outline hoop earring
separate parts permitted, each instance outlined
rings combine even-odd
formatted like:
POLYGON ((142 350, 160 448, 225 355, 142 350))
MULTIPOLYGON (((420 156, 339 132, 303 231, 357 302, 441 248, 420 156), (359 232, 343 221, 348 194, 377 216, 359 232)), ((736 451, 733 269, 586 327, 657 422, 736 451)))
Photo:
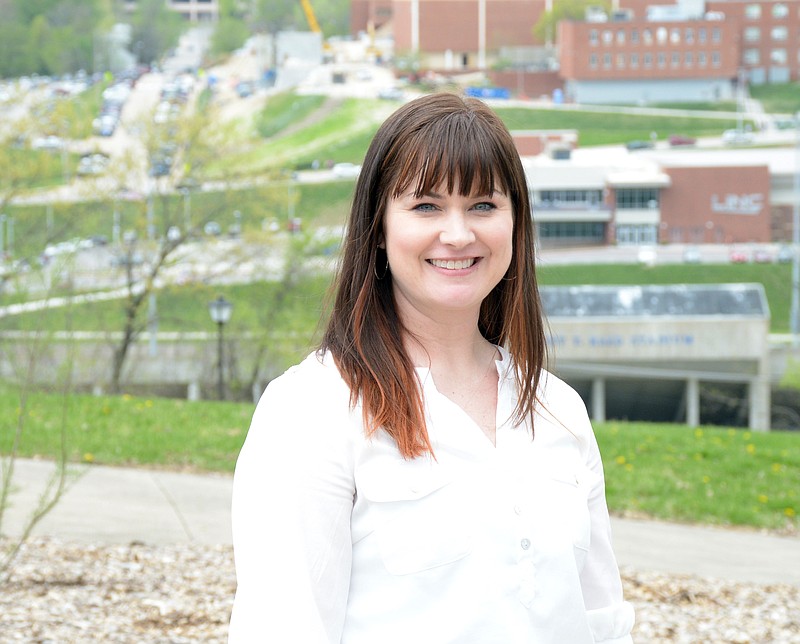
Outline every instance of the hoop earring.
POLYGON ((389 264, 388 257, 387 257, 383 273, 382 275, 378 275, 375 262, 373 265, 373 271, 376 278, 379 281, 385 278, 388 272, 389 268, 389 264))

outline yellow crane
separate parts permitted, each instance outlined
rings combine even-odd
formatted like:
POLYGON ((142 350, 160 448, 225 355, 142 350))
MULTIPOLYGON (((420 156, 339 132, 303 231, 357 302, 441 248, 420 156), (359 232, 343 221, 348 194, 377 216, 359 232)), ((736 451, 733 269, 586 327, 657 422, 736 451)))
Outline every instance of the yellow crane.
POLYGON ((311 31, 317 33, 321 33, 321 29, 318 22, 312 6, 309 0, 300 0, 301 5, 308 23, 309 27, 311 31))

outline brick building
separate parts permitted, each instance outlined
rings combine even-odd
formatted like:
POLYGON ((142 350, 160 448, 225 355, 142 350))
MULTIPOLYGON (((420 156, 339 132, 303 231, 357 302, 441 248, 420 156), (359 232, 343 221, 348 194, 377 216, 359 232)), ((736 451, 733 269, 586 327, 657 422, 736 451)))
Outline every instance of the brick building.
POLYGON ((681 243, 686 244, 788 241, 790 232, 789 220, 793 196, 788 188, 798 163, 792 149, 745 150, 660 151, 629 153, 621 146, 617 149, 576 149, 568 157, 543 154, 523 158, 530 187, 539 242, 543 246, 575 245, 681 243))

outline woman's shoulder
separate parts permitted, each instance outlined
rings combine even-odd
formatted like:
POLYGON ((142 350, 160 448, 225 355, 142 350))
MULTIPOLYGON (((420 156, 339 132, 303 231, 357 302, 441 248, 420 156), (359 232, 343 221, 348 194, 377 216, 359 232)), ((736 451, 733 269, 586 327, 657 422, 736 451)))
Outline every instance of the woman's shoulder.
POLYGON ((282 374, 269 382, 259 402, 259 406, 290 406, 295 407, 300 404, 319 408, 323 402, 343 401, 345 405, 349 405, 350 392, 331 355, 325 352, 313 352, 299 363, 290 367, 282 374))

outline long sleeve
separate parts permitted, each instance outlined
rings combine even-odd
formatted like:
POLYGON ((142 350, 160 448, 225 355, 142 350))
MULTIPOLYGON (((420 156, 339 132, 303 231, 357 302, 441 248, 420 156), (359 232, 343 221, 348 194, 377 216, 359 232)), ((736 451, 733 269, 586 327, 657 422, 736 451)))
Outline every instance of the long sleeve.
POLYGON ((247 437, 237 462, 233 485, 232 525, 237 587, 229 633, 229 644, 256 642, 302 642, 306 644, 340 642, 347 602, 352 551, 350 529, 354 491, 348 396, 340 381, 313 357, 271 383, 257 406, 247 437))
MULTIPOLYGON (((624 601, 617 561, 613 551, 611 529, 605 494, 604 474, 600 452, 587 415, 584 421, 588 426, 586 466, 592 474, 593 482, 588 498, 591 527, 590 547, 584 567, 581 573, 581 581, 589 624, 596 643, 613 644, 627 644, 633 641, 630 634, 634 624, 634 612, 632 606, 624 601)), ((581 405, 582 415, 585 415, 585 408, 581 405)))

